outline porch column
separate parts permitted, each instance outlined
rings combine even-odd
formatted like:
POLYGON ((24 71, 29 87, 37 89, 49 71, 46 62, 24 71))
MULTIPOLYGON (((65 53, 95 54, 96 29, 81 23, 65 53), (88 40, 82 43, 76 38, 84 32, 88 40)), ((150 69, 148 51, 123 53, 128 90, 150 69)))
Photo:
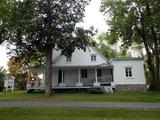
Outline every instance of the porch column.
POLYGON ((78 83, 81 83, 81 78, 80 73, 80 69, 78 69, 78 83))
POLYGON ((77 88, 79 86, 83 86, 83 84, 81 82, 81 69, 78 69, 78 83, 76 83, 77 88))
POLYGON ((95 68, 95 82, 92 84, 95 86, 100 86, 100 83, 98 82, 97 73, 97 68, 95 68))
POLYGON ((95 68, 95 82, 97 83, 98 82, 97 75, 97 68, 95 68))
POLYGON ((114 68, 111 68, 111 74, 112 78, 111 83, 112 88, 115 88, 116 87, 114 79, 114 68))

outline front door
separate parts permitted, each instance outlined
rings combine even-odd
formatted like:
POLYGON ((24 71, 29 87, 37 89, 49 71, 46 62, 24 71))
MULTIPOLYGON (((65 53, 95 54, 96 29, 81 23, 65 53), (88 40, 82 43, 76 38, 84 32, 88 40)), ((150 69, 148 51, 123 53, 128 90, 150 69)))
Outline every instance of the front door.
POLYGON ((58 73, 58 84, 61 83, 62 83, 62 70, 59 70, 58 73))

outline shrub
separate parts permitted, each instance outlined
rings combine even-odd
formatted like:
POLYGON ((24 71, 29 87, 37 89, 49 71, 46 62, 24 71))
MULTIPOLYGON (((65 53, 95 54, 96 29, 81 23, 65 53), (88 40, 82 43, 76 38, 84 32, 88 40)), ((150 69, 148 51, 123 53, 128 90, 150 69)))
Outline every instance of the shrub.
POLYGON ((2 80, 0 80, 0 92, 2 92, 4 88, 4 81, 2 80))
POLYGON ((91 87, 87 89, 88 93, 95 94, 104 94, 105 92, 104 87, 100 86, 98 87, 91 87))

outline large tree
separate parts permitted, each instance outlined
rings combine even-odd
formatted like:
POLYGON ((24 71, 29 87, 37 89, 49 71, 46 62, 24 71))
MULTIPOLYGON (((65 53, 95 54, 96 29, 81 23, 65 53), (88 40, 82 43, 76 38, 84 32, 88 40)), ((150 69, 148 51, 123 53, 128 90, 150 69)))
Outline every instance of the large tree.
POLYGON ((19 54, 25 56, 26 60, 35 60, 46 61, 45 65, 46 65, 45 95, 50 96, 52 92, 52 50, 57 49, 61 50, 63 55, 70 56, 75 48, 84 49, 88 43, 89 37, 91 34, 90 30, 85 30, 82 28, 76 27, 77 23, 82 22, 84 16, 85 6, 88 4, 89 0, 24 0, 22 1, 14 1, 15 7, 11 9, 10 14, 11 12, 10 18, 8 24, 9 24, 8 29, 9 37, 6 39, 13 42, 16 47, 14 53, 19 54))
POLYGON ((159 22, 160 16, 160 1, 158 0, 102 0, 101 9, 101 11, 105 14, 109 15, 109 19, 107 21, 110 28, 108 35, 111 36, 110 39, 113 43, 118 43, 116 42, 121 41, 123 44, 124 49, 126 49, 133 45, 138 45, 143 46, 146 52, 146 58, 147 64, 151 78, 150 79, 151 84, 150 82, 152 88, 156 89, 160 89, 160 73, 159 69, 160 53, 160 20, 159 22))

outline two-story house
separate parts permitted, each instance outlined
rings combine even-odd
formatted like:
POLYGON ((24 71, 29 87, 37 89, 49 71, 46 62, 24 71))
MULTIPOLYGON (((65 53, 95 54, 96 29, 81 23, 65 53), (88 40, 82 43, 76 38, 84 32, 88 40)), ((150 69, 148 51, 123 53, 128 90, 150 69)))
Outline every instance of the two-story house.
MULTIPOLYGON (((143 64, 143 60, 139 58, 131 58, 121 59, 123 58, 107 60, 95 47, 88 47, 85 52, 81 49, 76 49, 73 53, 71 57, 67 57, 63 55, 62 56, 60 51, 53 50, 53 61, 52 65, 53 69, 52 74, 52 85, 53 89, 77 89, 88 88, 91 86, 110 86, 116 90, 119 91, 142 91, 146 90, 146 84, 145 80, 143 64)), ((44 82, 42 79, 42 84, 39 86, 35 86, 37 85, 31 87, 28 83, 27 85, 27 89, 44 89, 44 82)))

